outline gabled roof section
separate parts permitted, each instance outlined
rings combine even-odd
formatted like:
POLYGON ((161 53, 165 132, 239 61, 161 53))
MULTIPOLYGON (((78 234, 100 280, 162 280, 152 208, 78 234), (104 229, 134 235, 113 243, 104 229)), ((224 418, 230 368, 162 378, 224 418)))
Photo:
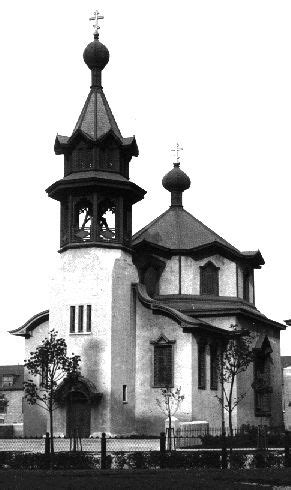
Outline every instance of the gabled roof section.
POLYGON ((133 237, 133 247, 136 248, 143 242, 164 250, 188 253, 194 256, 200 254, 205 250, 212 254, 215 248, 220 250, 223 253, 227 253, 239 259, 250 260, 257 266, 262 265, 264 261, 259 251, 251 252, 241 252, 217 234, 188 212, 181 207, 171 206, 169 209, 138 232, 133 237))
POLYGON ((30 318, 25 324, 18 328, 10 331, 8 332, 13 335, 26 337, 26 338, 30 336, 30 332, 36 328, 39 325, 49 320, 49 310, 45 310, 30 318))

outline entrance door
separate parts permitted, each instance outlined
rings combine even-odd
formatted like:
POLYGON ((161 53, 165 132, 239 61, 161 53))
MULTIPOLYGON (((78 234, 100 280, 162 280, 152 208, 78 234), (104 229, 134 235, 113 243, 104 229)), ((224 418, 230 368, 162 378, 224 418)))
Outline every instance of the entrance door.
POLYGON ((73 392, 68 395, 67 402, 67 436, 72 437, 76 436, 78 437, 85 438, 89 437, 90 433, 90 423, 91 409, 90 404, 86 398, 82 393, 78 392, 73 392))

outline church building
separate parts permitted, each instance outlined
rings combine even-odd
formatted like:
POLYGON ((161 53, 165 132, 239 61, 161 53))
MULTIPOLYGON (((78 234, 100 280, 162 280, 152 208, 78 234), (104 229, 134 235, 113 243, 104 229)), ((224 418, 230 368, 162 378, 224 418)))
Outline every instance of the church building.
MULTIPOLYGON (((71 136, 56 135, 55 153, 64 157, 64 176, 48 187, 47 195, 60 202, 60 243, 58 269, 52 282, 49 309, 37 314, 10 334, 25 337, 25 357, 39 345, 52 328, 67 342, 68 354, 79 354, 81 358, 81 376, 74 385, 64 381, 59 388, 59 406, 54 415, 55 433, 69 434, 69 427, 76 427, 82 437, 103 432, 110 434, 157 434, 164 429, 165 419, 156 402, 162 387, 181 387, 181 393, 185 397, 176 416, 183 422, 204 421, 216 428, 221 426, 221 407, 216 396, 222 393, 217 374, 217 357, 234 326, 254 333, 254 346, 257 361, 236 379, 235 394, 247 393, 233 414, 234 428, 243 424, 279 426, 282 422, 280 350, 280 332, 285 326, 269 319, 255 307, 254 270, 265 264, 260 251, 241 252, 185 210, 183 206, 183 192, 191 192, 190 178, 180 169, 179 158, 162 180, 162 185, 169 194, 169 209, 132 236, 132 212, 135 204, 144 198, 146 191, 128 179, 131 159, 138 156, 136 137, 123 137, 103 91, 101 75, 109 60, 109 50, 101 43, 97 28, 93 40, 84 50, 84 60, 91 73, 90 91, 71 136)), ((47 431, 48 414, 38 406, 31 406, 24 402, 24 436, 42 435, 47 431)))

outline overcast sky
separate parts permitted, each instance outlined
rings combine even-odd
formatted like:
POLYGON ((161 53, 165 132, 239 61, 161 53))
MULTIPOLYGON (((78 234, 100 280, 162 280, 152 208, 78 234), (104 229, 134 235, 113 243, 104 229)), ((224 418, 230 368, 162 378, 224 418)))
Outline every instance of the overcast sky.
MULTIPOLYGON (((1 262, 2 301, 0 336, 0 364, 23 363, 23 341, 6 333, 24 323, 33 315, 49 307, 49 282, 54 270, 59 242, 59 204, 48 198, 44 189, 63 176, 63 158, 54 154, 53 147, 56 134, 70 135, 89 91, 91 75, 82 58, 83 50, 92 39, 93 29, 88 19, 97 7, 106 18, 101 22, 100 39, 110 50, 110 61, 103 73, 103 88, 124 138, 135 134, 141 155, 131 163, 131 179, 148 191, 145 199, 134 207, 133 227, 136 231, 167 209, 171 195, 161 187, 161 178, 171 168, 173 157, 171 150, 178 141, 184 149, 180 166, 191 178, 192 186, 184 195, 184 207, 240 250, 260 250, 267 264, 256 272, 256 305, 265 315, 280 322, 291 317, 290 284, 290 234, 291 88, 291 2, 282 0, 204 0, 198 1, 108 0, 73 2, 68 0, 44 2, 15 0, 1 4, 0 48, 1 52, 1 163, 2 183, 0 196, 2 213, 1 262)), ((291 329, 282 335, 282 355, 291 355, 291 329)))

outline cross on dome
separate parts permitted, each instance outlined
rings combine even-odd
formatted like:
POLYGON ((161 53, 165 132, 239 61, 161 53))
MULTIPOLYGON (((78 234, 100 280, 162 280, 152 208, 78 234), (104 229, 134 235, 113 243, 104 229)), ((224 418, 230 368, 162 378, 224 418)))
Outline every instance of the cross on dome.
POLYGON ((93 28, 94 26, 94 35, 98 35, 98 31, 100 28, 99 24, 98 26, 98 21, 105 18, 103 17, 105 16, 99 15, 101 13, 97 10, 96 10, 93 15, 93 16, 89 18, 90 21, 94 21, 93 28))
POLYGON ((175 148, 170 151, 175 152, 176 152, 176 162, 174 163, 174 167, 175 166, 179 167, 180 165, 179 159, 180 160, 179 152, 184 150, 182 149, 184 148, 180 147, 179 143, 176 143, 176 148, 175 148))

